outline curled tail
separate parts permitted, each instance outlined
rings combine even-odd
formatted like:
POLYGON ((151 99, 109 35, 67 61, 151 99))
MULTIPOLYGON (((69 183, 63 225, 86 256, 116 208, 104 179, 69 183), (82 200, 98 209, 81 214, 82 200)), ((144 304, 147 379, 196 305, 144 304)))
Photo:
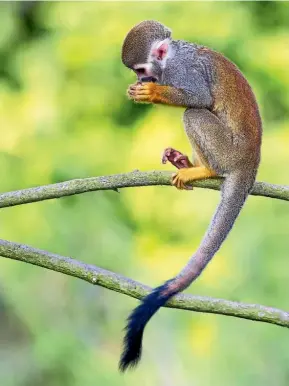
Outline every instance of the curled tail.
POLYGON ((141 358, 142 346, 142 340, 144 329, 147 323, 151 318, 169 299, 189 286, 201 273, 211 259, 218 250, 230 231, 254 183, 256 175, 255 171, 249 174, 247 170, 242 172, 232 173, 226 178, 222 186, 221 200, 209 227, 198 249, 181 272, 174 278, 168 281, 161 286, 156 288, 148 295, 144 298, 139 306, 134 309, 128 319, 124 341, 124 349, 120 360, 119 367, 121 371, 125 371, 129 367, 135 367, 141 358))

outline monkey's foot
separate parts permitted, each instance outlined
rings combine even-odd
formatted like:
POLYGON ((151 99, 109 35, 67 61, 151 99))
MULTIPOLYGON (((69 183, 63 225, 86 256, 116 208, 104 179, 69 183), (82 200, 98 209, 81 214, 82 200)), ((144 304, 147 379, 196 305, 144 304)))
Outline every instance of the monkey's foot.
POLYGON ((196 180, 208 178, 216 176, 215 172, 202 166, 203 167, 197 167, 183 168, 178 170, 178 172, 173 174, 172 179, 172 183, 176 188, 181 190, 186 189, 190 189, 190 187, 186 186, 186 183, 196 180))
POLYGON ((193 165, 190 161, 188 157, 189 156, 184 155, 180 152, 179 151, 172 148, 166 148, 163 153, 162 159, 162 163, 164 164, 168 161, 174 166, 179 169, 184 168, 188 168, 193 167, 193 165))
POLYGON ((138 102, 153 103, 155 98, 156 98, 156 85, 154 82, 150 82, 140 83, 139 82, 129 86, 127 93, 128 93, 128 97, 136 102, 138 102))

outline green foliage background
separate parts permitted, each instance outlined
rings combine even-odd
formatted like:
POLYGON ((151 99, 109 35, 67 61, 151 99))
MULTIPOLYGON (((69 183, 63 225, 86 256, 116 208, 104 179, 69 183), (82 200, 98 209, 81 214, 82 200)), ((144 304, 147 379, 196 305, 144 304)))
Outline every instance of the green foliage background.
MULTIPOLYGON (((181 109, 135 105, 126 99, 126 87, 136 79, 120 62, 121 42, 129 28, 143 19, 157 19, 171 27, 176 38, 194 41, 221 51, 238 65, 250 81, 259 101, 264 124, 262 162, 258 178, 273 183, 288 184, 289 98, 289 4, 285 2, 203 3, 196 2, 84 3, 77 2, 49 3, 0 3, 0 120, 1 126, 0 159, 1 175, 0 188, 2 192, 75 178, 129 171, 133 170, 170 169, 159 164, 164 147, 173 146, 189 154, 190 148, 182 128, 181 109)), ((163 309, 150 323, 145 334, 143 361, 137 371, 123 376, 118 373, 117 367, 125 318, 137 302, 122 295, 97 288, 73 278, 2 258, 0 275, 0 379, 3 386, 178 385, 289 385, 289 335, 285 329, 231 318, 163 309)), ((209 191, 179 192, 173 189, 157 187, 127 189, 118 194, 111 192, 94 193, 0 210, 0 237, 70 256, 120 273, 154 286, 171 277, 181 268, 198 245, 218 201, 218 193, 209 191)), ((202 276, 187 292, 264 304, 287 309, 289 288, 288 249, 288 203, 262 198, 250 197, 233 231, 221 250, 202 276)))

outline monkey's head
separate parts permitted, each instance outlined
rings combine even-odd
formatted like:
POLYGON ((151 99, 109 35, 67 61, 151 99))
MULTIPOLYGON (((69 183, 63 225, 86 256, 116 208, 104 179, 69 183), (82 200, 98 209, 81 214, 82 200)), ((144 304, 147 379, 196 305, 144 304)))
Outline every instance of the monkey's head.
POLYGON ((127 35, 124 41, 122 49, 122 60, 123 64, 134 71, 141 82, 150 81, 159 81, 168 53, 169 45, 171 38, 171 30, 159 22, 151 20, 146 20, 133 27, 127 35))

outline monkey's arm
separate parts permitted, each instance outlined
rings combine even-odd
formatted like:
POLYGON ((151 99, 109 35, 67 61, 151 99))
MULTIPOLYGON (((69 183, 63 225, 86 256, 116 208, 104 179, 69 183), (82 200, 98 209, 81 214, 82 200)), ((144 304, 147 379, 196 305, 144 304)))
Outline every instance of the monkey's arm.
POLYGON ((200 83, 195 83, 194 90, 187 90, 171 86, 157 84, 157 83, 150 82, 148 83, 137 83, 130 86, 128 90, 128 96, 136 102, 163 104, 185 107, 202 108, 211 108, 213 102, 209 88, 200 83))

